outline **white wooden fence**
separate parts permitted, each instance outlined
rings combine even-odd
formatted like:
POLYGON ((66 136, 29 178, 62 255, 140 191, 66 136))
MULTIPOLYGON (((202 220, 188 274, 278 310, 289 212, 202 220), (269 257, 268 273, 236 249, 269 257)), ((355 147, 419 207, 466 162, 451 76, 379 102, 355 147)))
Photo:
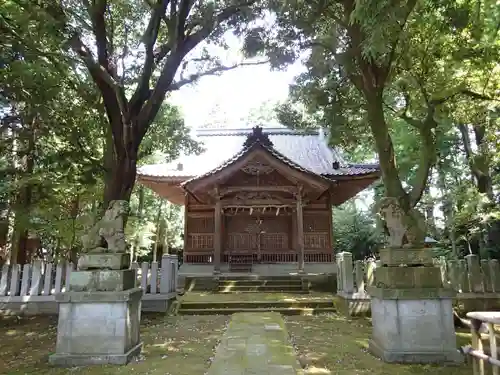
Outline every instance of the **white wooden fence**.
MULTIPOLYGON (((70 262, 52 263, 47 263, 37 260, 30 264, 20 265, 4 265, 0 271, 0 312, 23 313, 57 313, 57 304, 55 300, 55 294, 67 291, 71 273, 76 267, 70 262)), ((138 285, 144 290, 142 307, 144 311, 165 311, 168 307, 168 301, 175 297, 177 286, 178 264, 177 255, 164 255, 160 263, 154 262, 132 263, 131 268, 136 270, 138 285)))

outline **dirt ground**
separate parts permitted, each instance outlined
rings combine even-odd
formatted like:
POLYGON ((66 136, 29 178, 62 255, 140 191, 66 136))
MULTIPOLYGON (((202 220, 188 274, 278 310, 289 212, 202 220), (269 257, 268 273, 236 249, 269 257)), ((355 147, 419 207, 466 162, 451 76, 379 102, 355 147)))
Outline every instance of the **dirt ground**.
MULTIPOLYGON (((216 346, 226 327, 229 316, 170 316, 145 314, 141 324, 141 333, 144 344, 144 349, 140 358, 127 366, 97 366, 85 368, 61 369, 50 367, 47 360, 55 348, 57 322, 55 317, 11 318, 0 318, 0 374, 18 375, 25 374, 74 374, 95 375, 99 374, 114 375, 132 373, 138 375, 203 375, 208 368, 216 346)), ((472 371, 470 365, 464 365, 456 368, 432 366, 411 366, 386 364, 370 355, 366 350, 371 331, 370 322, 364 319, 348 321, 335 315, 299 316, 285 317, 288 330, 296 347, 300 361, 306 368, 306 374, 311 375, 350 374, 391 375, 447 374, 460 375, 470 375, 472 371)), ((470 341, 468 334, 464 332, 458 334, 460 346, 470 341)))
POLYGON ((86 368, 58 369, 51 367, 48 363, 48 357, 55 349, 57 322, 57 317, 11 318, 0 318, 0 374, 18 375, 25 374, 48 374, 52 375, 69 374, 95 375, 99 374, 114 375, 122 374, 151 375, 202 375, 208 369, 213 352, 229 320, 228 316, 169 316, 144 314, 141 324, 141 335, 144 345, 141 357, 127 366, 95 366, 86 368))
MULTIPOLYGON (((323 316, 293 316, 285 317, 286 326, 296 349, 300 362, 305 369, 305 375, 352 375, 359 374, 382 375, 415 375, 424 374, 445 375, 471 375, 472 367, 465 363, 461 366, 456 367, 387 364, 369 354, 367 350, 371 331, 371 323, 365 319, 356 319, 348 321, 344 318, 332 314, 323 316)), ((464 331, 457 333, 457 340, 459 345, 464 345, 470 341, 470 335, 464 331)))

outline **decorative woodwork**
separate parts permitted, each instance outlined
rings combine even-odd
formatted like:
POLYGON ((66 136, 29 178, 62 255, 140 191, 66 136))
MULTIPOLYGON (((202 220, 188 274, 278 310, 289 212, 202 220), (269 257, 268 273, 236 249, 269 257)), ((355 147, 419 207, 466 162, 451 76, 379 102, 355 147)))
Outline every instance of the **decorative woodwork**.
POLYGON ((244 143, 243 147, 249 147, 258 142, 267 147, 273 147, 273 144, 269 138, 268 134, 263 132, 263 128, 259 126, 253 128, 253 132, 247 138, 244 143))
MULTIPOLYGON (((292 186, 295 184, 291 180, 286 178, 275 170, 269 173, 265 174, 251 174, 247 173, 240 169, 234 173, 231 177, 229 177, 225 183, 225 186, 245 186, 249 187, 274 186, 292 186)), ((243 169, 247 167, 244 165, 243 169)))
POLYGON ((242 167, 241 170, 246 173, 253 176, 264 175, 270 174, 271 173, 275 170, 273 167, 266 163, 258 160, 252 160, 242 167))
POLYGON ((187 237, 188 237, 188 249, 197 250, 201 250, 205 249, 214 250, 214 233, 189 233, 187 237))

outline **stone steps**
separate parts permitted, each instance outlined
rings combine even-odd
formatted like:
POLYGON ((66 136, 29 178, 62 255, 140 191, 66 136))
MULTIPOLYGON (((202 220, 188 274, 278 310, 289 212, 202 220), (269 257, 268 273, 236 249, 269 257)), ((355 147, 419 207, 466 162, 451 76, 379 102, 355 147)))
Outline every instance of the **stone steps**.
POLYGON ((303 293, 307 293, 308 290, 303 289, 302 279, 291 276, 280 276, 254 277, 250 276, 248 277, 242 276, 238 277, 234 276, 235 277, 220 277, 218 281, 218 292, 222 293, 241 292, 280 292, 303 293))
POLYGON ((337 312, 332 300, 312 300, 288 301, 248 301, 204 302, 181 302, 178 312, 181 315, 230 315, 239 312, 264 312, 271 311, 278 312, 285 315, 307 315, 331 313, 337 312))
POLYGON ((280 286, 286 285, 297 286, 302 286, 302 281, 297 279, 286 280, 276 279, 236 279, 234 280, 219 280, 219 286, 275 286, 273 285, 280 286))
POLYGON ((239 285, 221 286, 219 283, 218 292, 223 293, 228 293, 251 292, 283 292, 304 293, 308 293, 308 291, 304 291, 301 284, 299 285, 261 285, 253 286, 243 285, 239 285))
POLYGON ((335 308, 319 308, 315 309, 309 308, 233 308, 211 309, 190 309, 186 310, 181 307, 178 312, 179 315, 231 315, 235 313, 248 312, 276 312, 285 315, 316 315, 334 313, 337 311, 335 308))

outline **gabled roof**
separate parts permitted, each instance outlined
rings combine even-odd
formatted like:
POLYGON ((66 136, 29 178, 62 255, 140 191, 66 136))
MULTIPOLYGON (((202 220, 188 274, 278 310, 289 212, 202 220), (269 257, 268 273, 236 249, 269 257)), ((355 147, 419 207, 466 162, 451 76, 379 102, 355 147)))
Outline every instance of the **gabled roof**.
MULTIPOLYGON (((321 131, 305 131, 291 130, 285 127, 263 128, 273 146, 271 149, 277 157, 294 168, 299 168, 304 171, 330 178, 334 180, 350 176, 361 176, 379 173, 379 166, 375 164, 348 164, 337 151, 329 147, 321 131)), ((245 150, 244 144, 248 137, 253 131, 252 129, 201 129, 196 132, 195 138, 202 143, 205 151, 198 155, 185 155, 171 163, 165 164, 147 165, 138 169, 139 176, 145 178, 149 177, 164 179, 189 179, 205 175, 232 161, 245 150)))
POLYGON ((315 173, 303 167, 276 150, 267 132, 263 132, 263 128, 258 127, 253 128, 253 133, 248 134, 241 150, 231 158, 212 170, 202 175, 194 177, 184 182, 181 186, 186 187, 191 184, 217 174, 238 163, 241 163, 248 157, 256 151, 262 150, 270 156, 272 161, 277 161, 278 163, 282 163, 282 168, 299 172, 302 178, 306 176, 310 179, 316 180, 316 186, 321 186, 325 189, 329 187, 332 182, 333 181, 324 175, 315 173))

